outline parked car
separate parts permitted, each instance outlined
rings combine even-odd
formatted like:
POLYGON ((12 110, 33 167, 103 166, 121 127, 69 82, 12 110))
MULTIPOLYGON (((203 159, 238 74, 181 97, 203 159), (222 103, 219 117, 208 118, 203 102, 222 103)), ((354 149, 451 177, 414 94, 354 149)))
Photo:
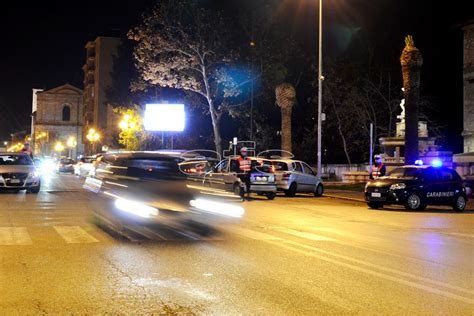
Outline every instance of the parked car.
POLYGON ((77 163, 74 166, 74 174, 78 176, 87 176, 92 174, 92 176, 95 170, 94 163, 96 159, 96 157, 92 156, 87 156, 79 159, 77 163))
MULTIPOLYGON (((237 157, 230 157, 221 161, 209 172, 204 175, 204 183, 209 186, 215 188, 232 192, 237 195, 239 195, 241 181, 237 175, 238 165, 238 161, 237 157)), ((277 187, 275 181, 275 176, 272 169, 272 162, 269 160, 250 157, 252 161, 251 163, 250 184, 250 191, 261 195, 265 195, 268 199, 272 200, 276 197, 277 187)))
POLYGON ((75 162, 73 159, 69 158, 60 158, 56 166, 56 171, 58 174, 62 172, 67 173, 74 173, 74 168, 75 162))
POLYGON ((286 196, 292 197, 296 195, 296 193, 312 193, 317 197, 323 196, 324 188, 322 181, 308 164, 302 161, 287 159, 281 159, 277 160, 272 160, 272 164, 274 169, 276 180, 276 184, 279 191, 283 191, 286 196))
POLYGON ((456 171, 445 167, 423 166, 413 165, 415 166, 404 166, 393 170, 386 176, 367 182, 365 189, 365 198, 369 207, 375 209, 380 208, 387 204, 393 204, 404 205, 407 210, 421 210, 425 209, 427 205, 444 205, 451 206, 456 212, 461 212, 465 209, 467 202, 467 196, 465 187, 463 181, 456 171))
POLYGON ((0 153, 0 189, 5 190, 13 190, 17 191, 22 190, 27 190, 28 192, 37 193, 40 191, 41 183, 40 176, 32 160, 28 154, 24 153, 0 153))

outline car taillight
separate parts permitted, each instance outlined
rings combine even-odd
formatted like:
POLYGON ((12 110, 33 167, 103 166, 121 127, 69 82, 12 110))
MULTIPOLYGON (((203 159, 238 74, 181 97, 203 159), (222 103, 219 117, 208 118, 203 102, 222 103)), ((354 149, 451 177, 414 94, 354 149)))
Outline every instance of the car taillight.
POLYGON ((282 176, 283 179, 288 179, 290 177, 290 173, 284 173, 282 176))

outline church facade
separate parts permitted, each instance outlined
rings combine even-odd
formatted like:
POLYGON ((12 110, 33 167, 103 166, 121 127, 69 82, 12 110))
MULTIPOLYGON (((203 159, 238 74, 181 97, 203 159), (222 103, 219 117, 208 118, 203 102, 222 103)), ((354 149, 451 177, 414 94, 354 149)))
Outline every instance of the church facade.
POLYGON ((31 142, 35 155, 52 156, 68 156, 74 159, 85 151, 82 140, 83 130, 83 91, 69 84, 66 84, 46 91, 36 90, 33 96, 33 116, 31 142))

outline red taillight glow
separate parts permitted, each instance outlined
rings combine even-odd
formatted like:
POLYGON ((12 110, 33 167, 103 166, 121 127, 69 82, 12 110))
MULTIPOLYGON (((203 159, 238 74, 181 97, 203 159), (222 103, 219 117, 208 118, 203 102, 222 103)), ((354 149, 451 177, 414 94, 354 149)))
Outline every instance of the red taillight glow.
POLYGON ((284 173, 282 176, 282 178, 287 179, 290 177, 290 173, 284 173))

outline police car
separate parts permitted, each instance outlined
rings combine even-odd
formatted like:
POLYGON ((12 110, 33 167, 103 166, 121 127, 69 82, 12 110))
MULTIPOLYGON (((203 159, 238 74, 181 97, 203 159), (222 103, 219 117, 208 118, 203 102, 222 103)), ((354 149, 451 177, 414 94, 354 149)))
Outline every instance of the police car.
POLYGON ((393 170, 386 176, 367 182, 365 189, 365 198, 367 203, 370 208, 377 209, 382 207, 386 204, 394 204, 403 205, 409 210, 421 210, 425 209, 427 205, 445 205, 452 206, 455 211, 461 212, 465 209, 467 202, 466 189, 460 176, 454 170, 444 167, 408 165, 393 170))

